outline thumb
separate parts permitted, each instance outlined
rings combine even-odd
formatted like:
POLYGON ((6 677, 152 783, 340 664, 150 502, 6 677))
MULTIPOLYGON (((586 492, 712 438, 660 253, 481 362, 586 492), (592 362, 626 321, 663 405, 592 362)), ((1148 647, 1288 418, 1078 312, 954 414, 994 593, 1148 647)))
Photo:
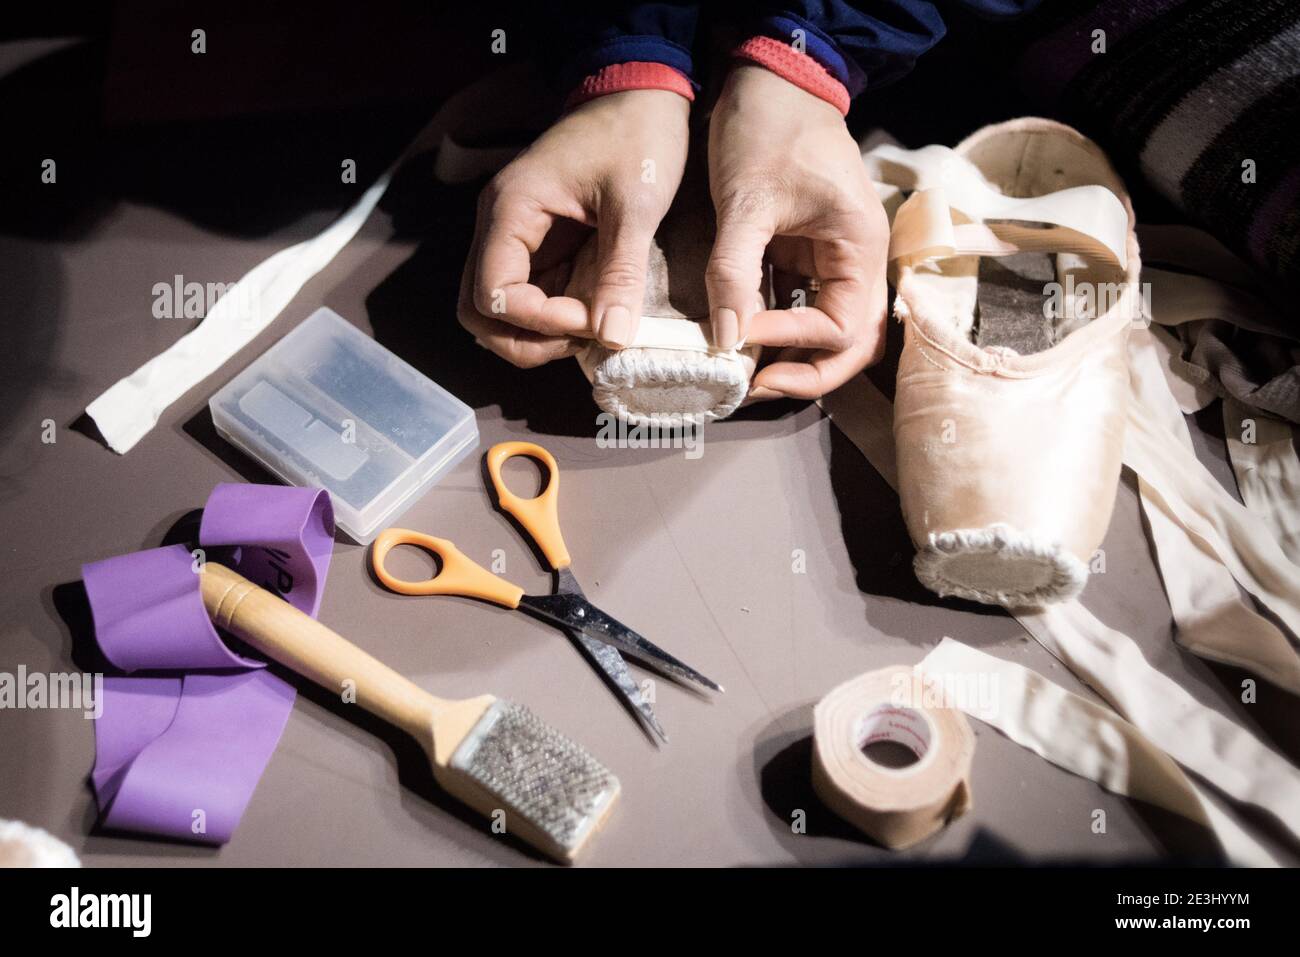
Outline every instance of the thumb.
POLYGON ((750 319, 759 310, 764 254, 775 230, 763 221, 735 215, 720 215, 714 244, 705 274, 715 346, 725 349, 732 348, 746 336, 750 319))
POLYGON ((653 224, 644 223, 628 216, 615 214, 611 222, 599 224, 597 240, 597 274, 591 305, 595 337, 605 346, 616 349, 626 348, 635 338, 643 308, 650 248, 654 231, 653 224))

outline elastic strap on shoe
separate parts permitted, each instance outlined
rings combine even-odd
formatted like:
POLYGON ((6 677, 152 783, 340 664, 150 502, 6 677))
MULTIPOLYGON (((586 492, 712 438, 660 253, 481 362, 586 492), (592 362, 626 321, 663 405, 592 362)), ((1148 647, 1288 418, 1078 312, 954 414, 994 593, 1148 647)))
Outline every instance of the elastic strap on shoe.
MULTIPOLYGON (((1115 237, 1110 223, 1082 221, 1099 217, 1087 215, 1089 210, 1106 211, 1094 189, 1113 199, 1113 194, 1101 187, 1079 187, 1031 200, 1012 200, 1016 205, 1015 218, 1026 222, 1061 223, 1049 226, 1028 226, 1013 222, 961 222, 961 212, 953 205, 942 187, 913 193, 898 210, 891 233, 889 260, 910 265, 929 260, 966 256, 1007 256, 1022 252, 1071 253, 1125 268, 1125 250, 1112 244, 1115 237), (1081 216, 1068 215, 1078 210, 1086 214, 1081 216), (1073 218, 1074 226, 1060 222, 1073 218)), ((1126 230, 1126 215, 1119 236, 1126 230)))
POLYGON ((873 179, 912 193, 894 215, 889 255, 891 261, 906 264, 957 256, 1005 256, 1024 251, 1073 253, 1126 268, 1129 219, 1123 203, 1109 190, 1099 185, 1072 187, 1038 197, 1007 197, 987 182, 972 162, 944 146, 929 146, 912 152, 886 143, 873 149, 863 158, 873 179), (1028 226, 1024 223, 1049 224, 1045 226, 1028 226))

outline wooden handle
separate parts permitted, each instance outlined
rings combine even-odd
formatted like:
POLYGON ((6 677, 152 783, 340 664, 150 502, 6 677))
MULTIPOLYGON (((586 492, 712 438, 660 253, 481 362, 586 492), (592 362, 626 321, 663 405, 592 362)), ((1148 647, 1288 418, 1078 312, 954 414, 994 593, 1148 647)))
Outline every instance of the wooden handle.
POLYGON ((350 688, 355 689, 357 703, 370 712, 403 729, 428 745, 434 716, 449 703, 435 697, 311 617, 228 568, 214 562, 206 562, 200 579, 204 605, 215 623, 258 650, 332 692, 342 694, 350 688))

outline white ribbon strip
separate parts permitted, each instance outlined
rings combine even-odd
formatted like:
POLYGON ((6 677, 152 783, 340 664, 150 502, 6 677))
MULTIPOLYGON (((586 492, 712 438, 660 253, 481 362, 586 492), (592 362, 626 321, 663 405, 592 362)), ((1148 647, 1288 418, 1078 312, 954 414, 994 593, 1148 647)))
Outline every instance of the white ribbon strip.
MULTIPOLYGON (((1177 440, 1136 397, 1130 402, 1123 461, 1141 477, 1144 502, 1158 500, 1199 547, 1205 548, 1227 567, 1236 581, 1262 601, 1293 634, 1300 634, 1300 576, 1263 519, 1236 501, 1205 469, 1192 450, 1177 440)), ((1136 364, 1132 370, 1135 383, 1142 371, 1136 364)), ((1162 569, 1168 561, 1161 559, 1162 569)))
POLYGON ((1225 399, 1223 409, 1225 435, 1232 465, 1243 501, 1251 512, 1259 515, 1273 532, 1281 548, 1292 563, 1300 566, 1300 461, 1295 448, 1292 426, 1249 409, 1233 399, 1225 399))
POLYGON ((1152 319, 1160 325, 1175 326, 1207 319, 1220 319, 1252 332, 1277 335, 1277 326, 1269 322, 1270 307, 1264 300, 1242 289, 1209 278, 1143 265, 1142 280, 1151 284, 1152 319))
POLYGON ((957 207, 944 189, 938 187, 913 193, 894 214, 888 259, 912 265, 928 260, 965 256, 1004 256, 1030 251, 1078 254, 1089 258, 1115 262, 1123 269, 1126 257, 1122 245, 1118 251, 1084 230, 1094 229, 1111 233, 1111 242, 1126 234, 1126 214, 1111 192, 1098 186, 1072 188, 1032 199, 1016 200, 1000 207, 987 204, 979 207, 986 215, 1028 223, 1063 222, 1073 226, 1030 227, 1011 222, 955 222, 957 207), (1121 216, 1118 225, 1113 215, 1096 215, 1100 211, 1121 216))
MULTIPOLYGON (((1193 414, 1210 405, 1218 396, 1208 385, 1208 375, 1197 373, 1192 365, 1181 358, 1182 344, 1171 332, 1153 324, 1149 327, 1153 347, 1159 356, 1166 382, 1180 409, 1185 414, 1193 414)), ((1144 268, 1142 281, 1146 281, 1146 272, 1144 268)))
MULTIPOLYGON (((1189 540, 1186 528, 1143 472, 1139 472, 1139 490, 1174 621, 1178 643, 1205 658, 1245 668, 1294 693, 1300 694, 1300 658, 1281 629, 1248 605, 1227 565, 1215 557, 1215 552, 1189 540)), ((1169 387, 1160 344, 1150 330, 1134 330, 1129 343, 1132 394, 1130 410, 1137 410, 1144 420, 1155 422, 1170 446, 1182 447, 1199 474, 1199 481, 1190 488, 1198 502, 1213 498, 1223 491, 1196 457, 1184 415, 1169 387)))
POLYGON ((1201 703, 1171 678, 1154 668, 1131 638, 1105 625, 1077 601, 1016 617, 1037 640, 1175 760, 1219 788, 1225 795, 1267 810, 1291 832, 1293 839, 1300 844, 1300 774, 1286 759, 1266 746, 1245 728, 1201 703))
POLYGON ((226 291, 196 328, 126 378, 119 380, 85 409, 113 451, 124 454, 155 426, 164 409, 195 385, 214 372, 276 318, 301 289, 303 285, 327 265, 360 228, 385 192, 391 178, 391 169, 378 178, 342 217, 315 237, 284 249, 257 265, 226 291))

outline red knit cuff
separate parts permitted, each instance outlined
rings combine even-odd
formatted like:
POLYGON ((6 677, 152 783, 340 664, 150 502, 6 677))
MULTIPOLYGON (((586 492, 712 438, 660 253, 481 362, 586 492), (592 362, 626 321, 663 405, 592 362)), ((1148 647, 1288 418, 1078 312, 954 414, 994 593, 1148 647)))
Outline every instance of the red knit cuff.
POLYGON ((608 65, 594 74, 587 76, 569 96, 564 105, 567 109, 609 93, 631 90, 654 89, 677 93, 692 102, 694 98, 694 93, 689 79, 679 71, 665 64, 655 62, 633 61, 608 65))
POLYGON ((756 36, 747 40, 733 51, 733 57, 758 64, 775 73, 801 89, 830 103, 843 115, 847 115, 850 104, 850 96, 845 86, 836 79, 815 59, 784 42, 767 36, 756 36))

